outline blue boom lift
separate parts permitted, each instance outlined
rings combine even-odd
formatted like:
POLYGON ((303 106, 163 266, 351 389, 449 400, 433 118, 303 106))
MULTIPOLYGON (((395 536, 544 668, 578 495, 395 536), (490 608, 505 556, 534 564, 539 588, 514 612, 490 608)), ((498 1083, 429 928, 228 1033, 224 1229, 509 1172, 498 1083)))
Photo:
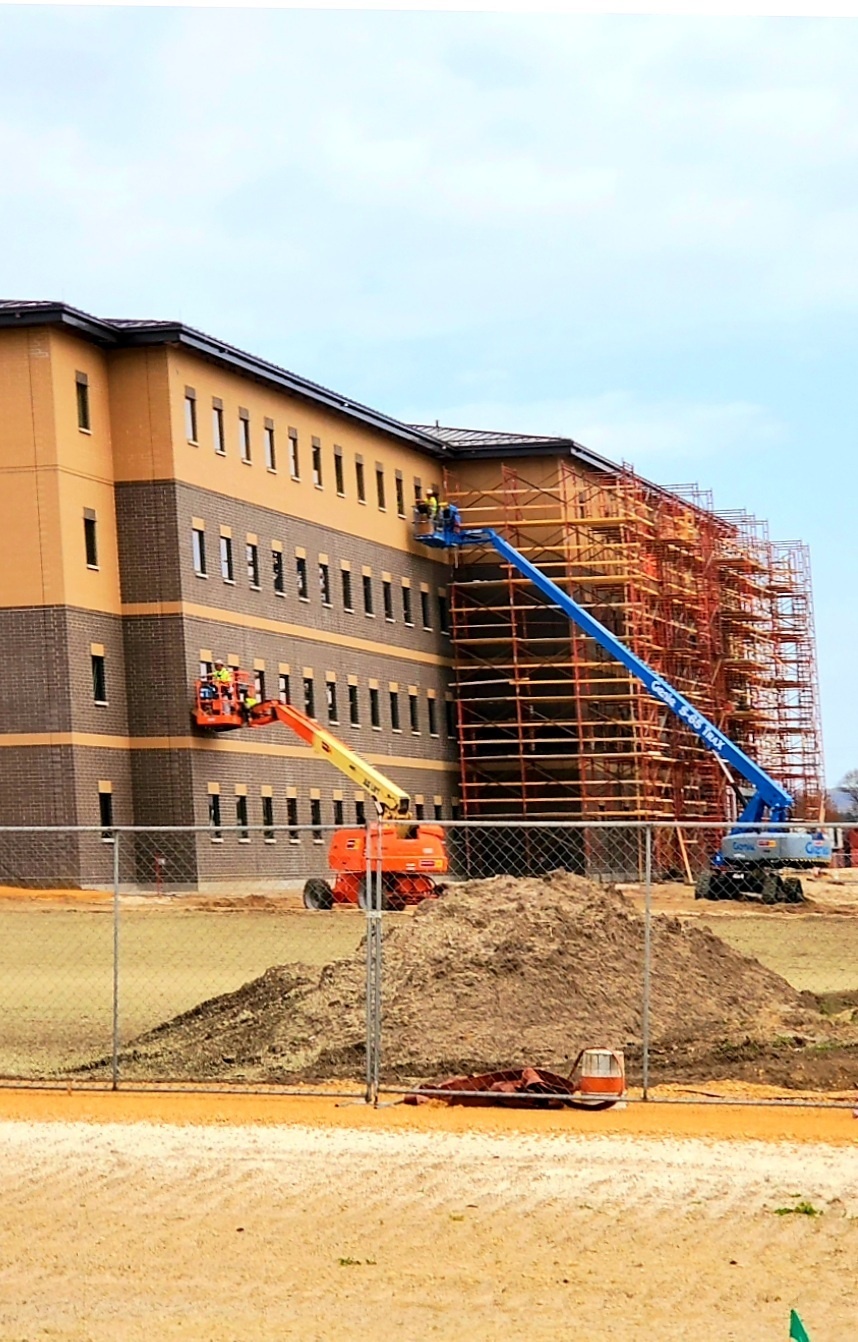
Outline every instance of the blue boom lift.
POLYGON ((434 518, 418 510, 415 515, 415 538, 427 546, 452 550, 473 546, 491 546, 505 560, 644 685, 648 692, 682 721, 717 758, 743 805, 739 817, 696 884, 696 897, 712 899, 760 898, 764 903, 798 903, 804 899, 800 878, 782 876, 783 869, 803 869, 829 864, 832 852, 831 841, 818 829, 797 831, 788 827, 794 798, 675 689, 492 528, 467 529, 462 526, 457 508, 445 505, 434 518), (754 789, 749 797, 741 793, 730 770, 742 777, 754 789))

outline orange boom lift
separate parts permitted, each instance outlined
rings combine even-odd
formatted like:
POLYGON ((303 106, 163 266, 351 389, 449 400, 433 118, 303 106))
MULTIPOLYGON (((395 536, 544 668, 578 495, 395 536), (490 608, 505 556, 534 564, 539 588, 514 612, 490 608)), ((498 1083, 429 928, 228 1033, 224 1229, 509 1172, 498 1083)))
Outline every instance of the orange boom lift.
POLYGON ((379 819, 369 826, 337 829, 332 837, 328 858, 334 882, 313 878, 304 883, 303 904, 313 910, 330 909, 336 904, 367 906, 368 896, 366 876, 368 861, 375 871, 380 858, 383 909, 402 908, 439 895, 434 878, 447 872, 448 860, 442 826, 413 821, 410 796, 306 714, 291 706, 272 699, 254 703, 254 684, 248 673, 233 670, 229 684, 201 680, 196 682, 193 718, 198 728, 217 731, 263 727, 279 722, 291 729, 314 753, 332 764, 374 799, 379 819))

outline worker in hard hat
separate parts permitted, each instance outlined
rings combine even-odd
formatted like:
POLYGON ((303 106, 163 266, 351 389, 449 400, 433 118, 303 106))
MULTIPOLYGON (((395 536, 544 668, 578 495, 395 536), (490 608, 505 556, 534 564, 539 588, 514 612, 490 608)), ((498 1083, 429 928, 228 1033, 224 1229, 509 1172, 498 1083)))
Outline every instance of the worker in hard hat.
POLYGON ((241 701, 241 706, 245 724, 249 724, 251 716, 251 711, 260 701, 256 694, 254 689, 248 689, 243 693, 241 701))
POLYGON ((427 493, 426 500, 428 511, 428 515, 434 527, 437 523, 440 509, 440 505, 437 493, 434 488, 430 488, 427 493))
POLYGON ((222 659, 215 659, 214 668, 212 678, 218 692, 221 696, 228 699, 232 699, 232 674, 231 670, 225 667, 222 659))

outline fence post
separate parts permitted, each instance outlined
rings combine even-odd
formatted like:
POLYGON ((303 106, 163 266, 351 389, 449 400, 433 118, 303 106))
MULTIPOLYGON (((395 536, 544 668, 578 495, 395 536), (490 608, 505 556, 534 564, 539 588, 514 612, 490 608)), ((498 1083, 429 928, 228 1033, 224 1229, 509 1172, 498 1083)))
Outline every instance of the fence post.
POLYGON ((115 830, 113 834, 113 954, 112 1015, 112 1090, 118 1090, 119 1086, 119 964, 120 942, 120 899, 119 895, 120 873, 120 833, 115 830))
POLYGON ((366 862, 365 869, 366 897, 366 1086, 365 1103, 376 1105, 378 1100, 381 1038, 382 904, 381 847, 380 819, 376 825, 377 860, 374 868, 372 842, 372 822, 366 818, 366 862))
POLYGON ((649 1077, 651 975, 651 904, 652 882, 652 827, 648 823, 645 832, 645 899, 644 922, 644 961, 642 1017, 642 1097, 644 1101, 648 1100, 649 1077))

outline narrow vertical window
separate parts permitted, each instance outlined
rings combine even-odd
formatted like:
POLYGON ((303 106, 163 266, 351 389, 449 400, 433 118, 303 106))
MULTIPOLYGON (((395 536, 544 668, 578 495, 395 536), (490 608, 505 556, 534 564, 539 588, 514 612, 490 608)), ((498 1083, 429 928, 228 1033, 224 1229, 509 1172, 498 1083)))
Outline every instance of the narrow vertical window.
POLYGON ((296 575, 298 596, 300 600, 309 601, 309 592, 307 566, 307 562, 305 556, 296 556, 296 575))
POLYGON ((263 794, 261 798, 262 808, 263 828, 263 837, 265 842, 274 843, 276 839, 274 828, 274 817, 273 796, 263 794))
POLYGON ((114 838, 113 823, 113 801, 112 790, 108 790, 101 784, 99 790, 99 823, 101 827, 101 839, 105 842, 113 842, 114 838))
POLYGON ((333 800, 333 817, 335 826, 342 826, 344 823, 344 804, 342 800, 338 798, 333 800))
POLYGON ((358 501, 361 503, 366 503, 366 497, 365 478, 363 458, 360 456, 356 456, 355 461, 356 487, 358 501))
POLYGON ((343 497, 345 493, 344 482, 343 452, 341 447, 334 446, 334 459, 335 485, 338 496, 343 497))
POLYGON ((107 701, 105 658, 103 654, 92 653, 91 658, 91 667, 94 704, 105 706, 107 701))
POLYGON ((321 489, 323 485, 322 456, 322 450, 319 438, 312 438, 312 475, 314 486, 321 489))
POLYGON ((345 611, 349 612, 353 611, 353 604, 351 574, 349 570, 343 569, 341 572, 342 590, 343 606, 345 611))
POLYGON ((403 620, 406 625, 413 625, 411 590, 409 586, 402 586, 402 593, 403 620))
POLYGON ((331 595, 330 572, 328 563, 324 562, 319 562, 319 584, 322 603, 327 606, 331 606, 331 595))
POLYGON ((414 497, 415 504, 420 502, 423 497, 423 490, 420 478, 415 477, 413 481, 414 497))
POLYGON ((440 630, 445 634, 449 634, 449 610, 448 599, 446 595, 443 591, 439 591, 438 596, 438 604, 439 626, 440 630))
POLYGON ((280 595, 285 595, 285 574, 282 550, 272 550, 272 564, 274 593, 280 595))
POLYGON ((204 680, 213 673, 213 662, 207 659, 201 659, 199 663, 199 679, 204 680))
POLYGON ((312 676, 305 676, 303 679, 304 703, 304 712, 311 718, 315 718, 315 707, 314 680, 312 676))
POLYGON ((389 697, 391 729, 397 732, 401 730, 399 696, 399 692, 391 689, 389 697))
POLYGON ((420 734, 419 717, 419 706, 418 695, 414 692, 409 691, 409 717, 410 727, 412 734, 420 734))
POLYGON ((438 736, 437 700, 431 697, 427 699, 428 713, 428 723, 430 736, 438 736))
POLYGON ((395 486, 397 513, 399 517, 405 517, 405 503, 404 482, 402 472, 397 470, 395 473, 395 486))
POLYGON ((265 419, 264 424, 264 443, 265 461, 267 469, 272 472, 276 472, 276 456, 275 433, 273 421, 269 419, 265 419))
POLYGON ((223 408, 223 404, 221 398, 213 398, 212 405, 212 431, 214 451, 219 455, 226 455, 226 445, 223 408))
POLYGON ((376 464, 375 473, 376 482, 377 502, 379 510, 386 511, 385 475, 383 466, 376 464))
POLYGON ((311 798, 310 803, 310 816, 312 828, 312 841, 316 844, 322 844, 323 839, 321 828, 322 821, 321 808, 321 801, 317 798, 311 798))
POLYGON ((362 826, 366 824, 366 809, 364 801, 357 799, 355 801, 355 820, 357 825, 362 826))
POLYGON ((441 821, 443 818, 443 803, 435 801, 433 805, 433 818, 437 821, 441 821))
POLYGON ((258 589, 260 586, 260 581, 258 547, 256 543, 248 542, 246 546, 246 554, 248 578, 251 587, 258 589))
POLYGON ((425 804, 422 802, 415 802, 415 819, 418 821, 423 821, 425 817, 425 804))
POLYGON ((239 841, 249 841, 250 837, 248 825, 248 807, 246 795, 237 795, 235 800, 236 804, 236 823, 239 830, 239 841))
POLYGON ((431 629, 430 597, 428 591, 421 588, 420 596, 421 610, 421 615, 423 628, 427 630, 431 629))
POLYGON ((370 714, 371 727, 379 731, 381 727, 380 706, 380 697, 378 688, 374 687, 370 687, 369 692, 370 714))
POLYGON ((390 580, 385 579, 382 584, 383 594, 383 606, 385 619, 392 623, 394 619, 392 585, 390 580))
POLYGON ((326 693, 328 720, 330 724, 335 724, 339 721, 338 714, 337 691, 337 686, 335 681, 326 681, 326 693))
POLYGON ((86 566, 91 569, 98 569, 97 523, 95 510, 90 509, 84 509, 84 533, 86 566))
POLYGON ((261 702, 266 701, 266 694, 265 671, 261 668, 254 669, 254 688, 256 698, 261 702))
POLYGON ((300 475, 299 447, 297 431, 289 428, 289 457, 290 473, 293 480, 300 480, 300 475))
POLYGON ((79 429, 85 432, 91 432, 89 385, 88 374, 81 372, 76 372, 76 400, 78 425, 79 429))
POLYGON ((218 841, 222 840, 222 830, 221 807, 220 797, 219 793, 210 793, 208 806, 209 816, 209 823, 212 830, 212 839, 218 841))
POLYGON ((291 704, 289 673, 281 672, 278 677, 278 698, 281 703, 287 705, 291 704))
POLYGON ((372 579, 370 574, 362 574, 363 599, 365 615, 370 616, 374 616, 374 605, 373 598, 372 579))
POLYGON ((357 685, 350 683, 348 687, 349 709, 349 718, 351 727, 359 727, 360 723, 359 700, 358 689, 357 685))
POLYGON ((293 797, 288 797, 286 802, 287 814, 288 835, 290 843, 300 843, 300 834, 298 830, 298 806, 297 799, 293 797))
POLYGON ((195 574, 203 577, 207 576, 205 538, 205 529, 195 526, 192 530, 192 555, 195 574))
POLYGON ((234 582, 234 571, 232 541, 230 537, 224 536, 220 536, 220 548, 221 568, 223 580, 230 583, 234 582))
POLYGON ((251 444, 249 412, 243 408, 239 408, 239 438, 240 454, 241 460, 247 464, 251 464, 251 444))
POLYGON ((185 431, 188 442, 194 445, 198 444, 197 427, 197 417, 196 394, 195 389, 186 386, 184 396, 185 431))

